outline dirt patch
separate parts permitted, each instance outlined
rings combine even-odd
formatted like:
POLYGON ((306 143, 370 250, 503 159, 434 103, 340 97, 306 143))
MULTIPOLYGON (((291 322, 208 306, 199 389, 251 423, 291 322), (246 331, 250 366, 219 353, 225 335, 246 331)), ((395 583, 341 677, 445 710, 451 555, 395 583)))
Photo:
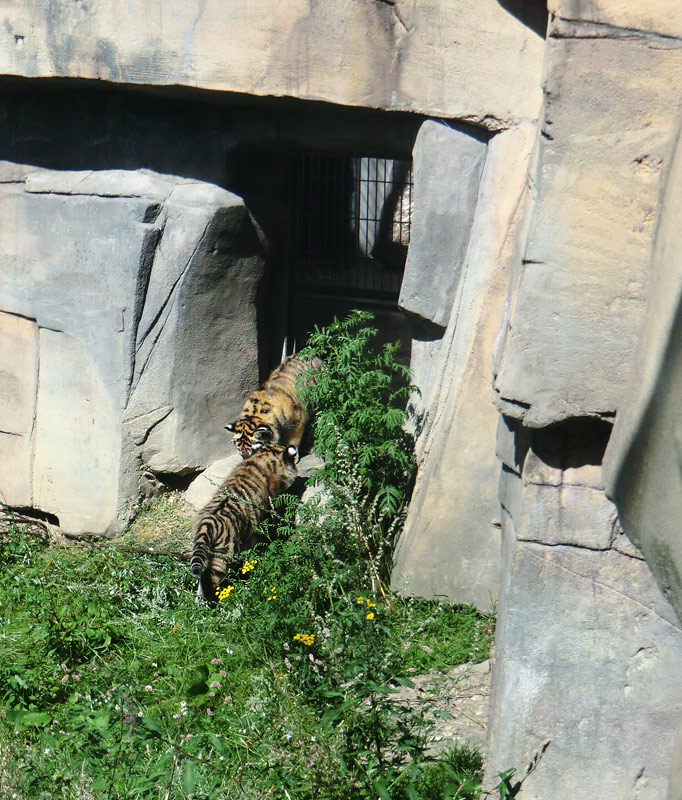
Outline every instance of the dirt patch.
POLYGON ((182 492, 172 492, 154 498, 144 503, 127 529, 125 538, 128 543, 163 550, 171 550, 187 553, 191 552, 193 537, 193 523, 197 513, 189 504, 184 501, 182 492))
POLYGON ((468 663, 455 667, 446 673, 430 673, 411 677, 414 688, 402 687, 395 697, 398 701, 414 708, 427 706, 426 718, 434 723, 433 735, 428 750, 435 755, 454 746, 465 744, 478 749, 485 758, 486 734, 492 659, 476 664, 468 663))

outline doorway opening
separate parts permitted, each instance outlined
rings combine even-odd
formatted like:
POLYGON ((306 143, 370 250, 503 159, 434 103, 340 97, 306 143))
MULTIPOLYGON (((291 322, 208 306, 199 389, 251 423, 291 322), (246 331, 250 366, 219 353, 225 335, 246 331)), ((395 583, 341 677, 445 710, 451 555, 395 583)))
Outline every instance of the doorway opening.
POLYGON ((353 307, 373 312, 383 341, 400 338, 408 348, 401 358, 409 361, 409 336, 405 330, 406 322, 397 305, 410 240, 413 200, 412 164, 410 159, 305 152, 291 156, 287 204, 289 211, 287 266, 289 281, 287 348, 290 353, 303 344, 307 333, 316 325, 326 325, 335 317, 344 318, 353 307))

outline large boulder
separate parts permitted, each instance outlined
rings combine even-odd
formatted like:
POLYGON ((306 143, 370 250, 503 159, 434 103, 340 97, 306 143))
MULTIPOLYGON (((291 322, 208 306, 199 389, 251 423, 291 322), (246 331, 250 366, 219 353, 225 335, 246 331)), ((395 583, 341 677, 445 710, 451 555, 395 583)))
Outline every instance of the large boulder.
POLYGON ((4 343, 0 376, 0 488, 7 503, 56 515, 66 532, 114 533, 122 528, 137 497, 143 472, 183 474, 197 471, 224 453, 228 445, 223 425, 237 414, 245 395, 257 382, 256 292, 262 272, 261 248, 242 200, 217 186, 140 171, 58 172, 5 165, 0 190, 0 210, 7 223, 0 231, 0 270, 6 278, 0 290, 0 337, 4 343))

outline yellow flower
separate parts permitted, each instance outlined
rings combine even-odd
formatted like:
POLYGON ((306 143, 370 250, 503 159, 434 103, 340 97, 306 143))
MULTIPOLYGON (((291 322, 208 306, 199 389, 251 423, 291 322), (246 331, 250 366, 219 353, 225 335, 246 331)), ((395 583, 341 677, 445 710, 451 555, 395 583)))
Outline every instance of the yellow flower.
POLYGON ((369 608, 373 608, 376 607, 376 603, 370 602, 368 599, 366 602, 366 606, 369 608))
POLYGON ((312 634, 295 634, 293 638, 295 641, 299 641, 303 644, 307 646, 312 646, 315 640, 315 636, 312 634))
POLYGON ((365 600, 362 596, 357 599, 356 603, 361 605, 364 604, 365 600))
POLYGON ((374 612, 371 612, 366 615, 366 619, 369 620, 373 620, 375 616, 374 612))
POLYGON ((257 560, 247 560, 244 564, 241 570, 242 574, 246 574, 254 569, 256 564, 257 564, 257 560))
POLYGON ((218 601, 221 602, 229 597, 230 593, 234 590, 234 585, 229 585, 221 590, 216 588, 216 593, 218 596, 218 601))

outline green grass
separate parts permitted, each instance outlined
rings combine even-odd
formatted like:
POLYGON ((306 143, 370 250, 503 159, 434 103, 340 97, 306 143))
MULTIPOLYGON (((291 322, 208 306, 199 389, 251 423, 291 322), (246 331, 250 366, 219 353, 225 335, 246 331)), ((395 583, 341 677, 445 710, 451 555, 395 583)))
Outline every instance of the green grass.
MULTIPOLYGON (((217 604, 195 603, 195 584, 182 560, 108 548, 48 547, 13 527, 0 544, 0 785, 2 798, 85 800, 237 800, 474 800, 480 795, 480 755, 464 748, 429 757, 429 708, 396 700, 396 691, 412 674, 448 670, 458 664, 487 658, 493 631, 493 619, 468 608, 399 598, 388 591, 394 544, 405 514, 414 468, 412 442, 404 430, 409 374, 395 363, 395 344, 372 355, 368 315, 357 312, 310 336, 308 356, 325 360, 307 399, 316 406, 315 444, 326 463, 318 475, 326 491, 307 505, 288 495, 277 498, 272 529, 262 526, 262 544, 240 556, 217 604)), ((192 524, 176 495, 143 505, 124 542, 182 552, 189 546, 192 524)))
POLYGON ((428 732, 406 709, 393 708, 389 690, 412 671, 438 670, 487 656, 492 621, 470 609, 389 596, 385 601, 362 586, 349 586, 324 600, 310 595, 311 575, 305 545, 278 540, 250 555, 258 561, 251 572, 235 574, 231 595, 214 609, 194 601, 194 586, 186 566, 170 559, 106 550, 50 548, 26 538, 15 527, 2 547, 0 583, 0 783, 4 797, 31 798, 270 798, 473 797, 480 760, 466 750, 438 763, 424 758, 420 745, 428 732), (310 647, 293 638, 298 632, 315 636, 310 647), (467 793, 453 794, 456 779, 467 793))

